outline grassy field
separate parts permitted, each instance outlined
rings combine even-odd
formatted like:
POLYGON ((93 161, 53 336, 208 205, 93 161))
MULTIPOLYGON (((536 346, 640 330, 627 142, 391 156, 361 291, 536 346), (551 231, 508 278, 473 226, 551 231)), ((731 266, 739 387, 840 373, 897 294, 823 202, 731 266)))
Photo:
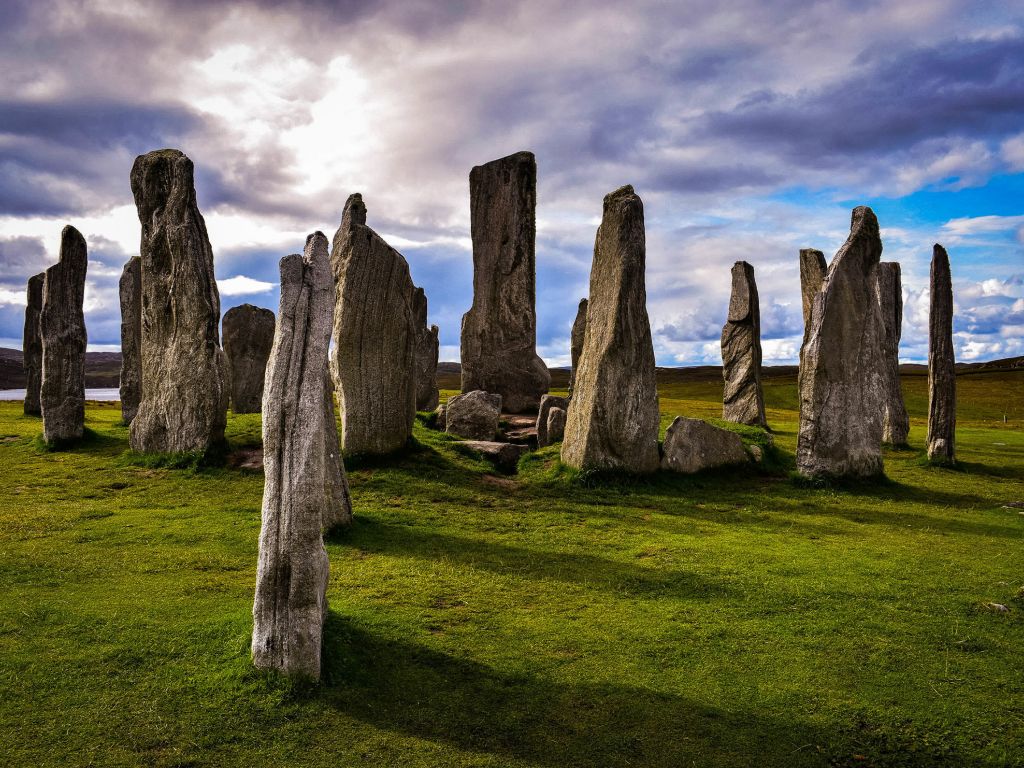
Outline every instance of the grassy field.
MULTIPOLYGON (((156 469, 132 464, 117 406, 89 405, 89 440, 74 450, 47 453, 39 447, 40 422, 20 415, 20 402, 0 406, 0 766, 690 766, 985 766, 1024 765, 1024 511, 1003 506, 1024 499, 1024 372, 960 377, 959 469, 935 469, 922 462, 926 397, 922 376, 905 379, 913 450, 886 453, 886 482, 842 488, 809 488, 789 478, 796 428, 793 379, 767 380, 766 399, 783 469, 772 472, 732 471, 690 478, 665 476, 595 487, 559 467, 556 446, 524 458, 518 476, 501 476, 417 423, 417 445, 399 457, 349 466, 357 525, 326 542, 332 564, 323 684, 295 685, 251 669, 248 652, 262 484, 258 473, 227 469, 156 469)), ((720 383, 661 379, 663 426, 675 415, 719 416, 720 383)), ((258 443, 258 417, 232 416, 228 436, 236 447, 258 443)))

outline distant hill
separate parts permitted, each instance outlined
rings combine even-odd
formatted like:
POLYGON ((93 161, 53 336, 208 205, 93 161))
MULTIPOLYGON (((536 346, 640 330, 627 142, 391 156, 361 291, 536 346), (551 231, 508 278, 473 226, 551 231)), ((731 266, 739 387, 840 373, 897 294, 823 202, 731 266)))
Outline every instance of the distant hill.
MULTIPOLYGON (((86 371, 85 384, 87 388, 118 388, 121 363, 121 352, 86 352, 86 371)), ((25 388, 26 380, 23 368, 23 359, 21 350, 0 348, 0 389, 25 388)))

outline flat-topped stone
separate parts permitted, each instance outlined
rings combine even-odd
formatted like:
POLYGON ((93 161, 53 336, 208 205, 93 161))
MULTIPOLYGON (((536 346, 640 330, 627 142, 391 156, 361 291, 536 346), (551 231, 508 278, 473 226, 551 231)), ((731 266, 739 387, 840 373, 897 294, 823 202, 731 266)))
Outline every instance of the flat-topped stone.
POLYGON ((721 467, 746 463, 749 459, 739 435, 735 433, 710 424, 702 420, 680 417, 676 417, 667 430, 663 446, 662 469, 688 474, 721 467))

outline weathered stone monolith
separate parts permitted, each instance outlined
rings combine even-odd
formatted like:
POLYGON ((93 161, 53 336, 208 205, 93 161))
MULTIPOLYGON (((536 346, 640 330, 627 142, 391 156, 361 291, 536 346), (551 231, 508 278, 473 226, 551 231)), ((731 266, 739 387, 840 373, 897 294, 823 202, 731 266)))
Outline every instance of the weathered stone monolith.
POLYGON ((955 461, 956 390, 955 357, 952 334, 953 312, 953 301, 951 275, 948 254, 941 245, 935 243, 931 262, 930 283, 929 351, 928 363, 929 409, 927 436, 927 453, 930 460, 937 463, 951 463, 955 461))
POLYGON ((853 210, 850 236, 830 264, 820 291, 814 295, 807 341, 801 351, 802 363, 799 376, 800 422, 797 451, 797 471, 808 477, 864 478, 880 474, 883 468, 881 455, 882 423, 881 404, 884 392, 883 361, 884 330, 881 313, 875 297, 875 273, 882 251, 877 219, 869 207, 860 206, 853 210))
POLYGON ((659 417, 652 338, 646 306, 645 273, 645 239, 643 203, 631 186, 625 186, 604 197, 602 222, 596 236, 590 282, 585 338, 576 378, 574 393, 568 411, 560 459, 568 465, 579 468, 647 473, 657 470, 659 463, 658 441, 659 417))
POLYGON ((563 439, 567 415, 567 409, 559 407, 554 407, 549 409, 546 423, 546 439, 549 445, 559 442, 563 439))
POLYGON ((905 406, 899 374, 899 346, 901 334, 903 307, 900 266, 898 262, 880 262, 876 270, 876 295, 882 317, 884 334, 883 361, 884 365, 883 426, 883 442, 896 446, 906 446, 909 432, 909 419, 905 406))
POLYGON ((87 246, 84 238, 74 227, 66 226, 62 230, 59 261, 45 271, 42 309, 40 315, 40 333, 42 345, 42 370, 40 397, 44 439, 48 443, 78 439, 83 435, 84 427, 86 328, 84 318, 84 294, 87 265, 87 246))
POLYGON ((141 352, 142 330, 142 287, 141 258, 136 256, 131 258, 125 263, 119 283, 121 322, 120 330, 122 355, 119 386, 122 415, 122 421, 129 426, 137 412, 142 396, 142 356, 141 352))
POLYGON ((213 254, 204 220, 196 201, 193 163, 179 150, 162 149, 137 157, 131 172, 131 186, 142 229, 140 254, 142 262, 142 399, 130 426, 130 446, 141 452, 204 452, 223 443, 228 397, 226 362, 219 344, 220 300, 214 273, 213 254))
POLYGON ((23 410, 25 415, 37 416, 41 415, 40 392, 42 373, 42 341, 40 333, 40 316, 42 308, 45 273, 40 273, 29 278, 27 285, 27 295, 23 339, 23 366, 26 376, 26 393, 23 410))
POLYGON ((561 397, 548 394, 542 396, 540 401, 536 423, 537 443, 538 447, 544 447, 554 442, 548 438, 547 428, 549 411, 553 408, 567 409, 569 401, 567 397, 561 397))
POLYGON ((428 307, 427 298, 423 289, 416 287, 413 294, 413 311, 416 334, 415 368, 416 386, 416 411, 431 411, 437 408, 439 401, 439 392, 436 379, 439 351, 439 330, 437 325, 427 327, 428 307))
POLYGON ((261 412, 267 361, 273 344, 275 328, 275 316, 273 311, 246 303, 229 309, 225 314, 222 321, 223 347, 229 371, 229 385, 231 407, 234 413, 256 413, 261 412))
POLYGON ((801 249, 799 253, 800 267, 800 278, 804 327, 804 339, 805 343, 809 332, 811 312, 814 298, 821 289, 828 267, 824 254, 820 251, 815 249, 801 249))
POLYGON ((493 441, 498 431, 502 406, 502 399, 500 395, 479 390, 450 397, 445 408, 445 431, 449 434, 473 440, 493 441))
POLYGON ((722 330, 721 343, 724 383, 723 420, 766 427, 766 420, 760 374, 762 355, 760 339, 759 301, 753 266, 740 260, 732 268, 732 288, 727 320, 722 330))
POLYGON ((575 380, 580 356, 582 352, 585 336, 588 299, 584 298, 580 300, 576 317, 571 330, 571 369, 567 395, 571 398, 575 387, 575 380))
MULTIPOLYGON (((351 525, 353 519, 347 476, 344 468, 334 400, 335 390, 333 379, 329 372, 324 377, 325 435, 326 479, 329 502, 324 514, 323 525, 326 531, 351 525)), ((323 248, 327 250, 327 240, 323 236, 323 248)))
POLYGON ((255 599, 252 655, 255 666, 318 680, 321 669, 322 633, 327 611, 326 590, 330 567, 321 535, 326 522, 337 512, 331 508, 339 488, 329 458, 332 433, 337 444, 335 423, 329 419, 328 352, 333 318, 335 291, 325 235, 318 232, 308 238, 304 255, 290 255, 281 260, 281 295, 277 326, 267 370, 262 413, 265 481, 255 599))
POLYGON ((334 318, 335 359, 333 365, 342 413, 342 445, 346 454, 385 454, 406 446, 411 435, 416 406, 416 326, 413 308, 413 285, 406 260, 366 224, 366 208, 360 194, 353 194, 347 200, 341 222, 333 241, 331 259, 338 297, 334 318))
POLYGON ((536 352, 535 251, 536 164, 532 153, 521 152, 474 168, 470 172, 471 219, 474 271, 472 308, 463 316, 461 338, 462 392, 483 390, 501 395, 506 412, 518 413, 536 408, 541 397, 550 387, 550 372, 536 352))

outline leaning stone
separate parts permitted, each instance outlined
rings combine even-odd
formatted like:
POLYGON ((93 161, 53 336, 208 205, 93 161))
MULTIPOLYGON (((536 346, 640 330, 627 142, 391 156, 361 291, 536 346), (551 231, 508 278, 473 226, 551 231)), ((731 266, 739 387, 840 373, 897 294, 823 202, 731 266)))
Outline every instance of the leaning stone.
POLYGON ((273 311, 250 304, 245 304, 228 309, 223 318, 223 346, 229 372, 231 409, 237 414, 261 412, 266 366, 274 339, 275 317, 273 311))
POLYGON ((252 655, 255 666, 314 679, 320 678, 323 627, 327 612, 326 590, 330 568, 322 537, 323 525, 335 512, 331 507, 337 491, 328 455, 331 432, 336 435, 334 422, 328 423, 327 390, 328 356, 335 293, 325 237, 318 232, 308 238, 304 256, 290 255, 281 260, 281 294, 278 321, 267 371, 262 414, 265 482, 255 598, 252 655))
POLYGON ((883 442, 896 446, 906 446, 909 432, 909 419, 905 406, 899 374, 899 346, 901 335, 903 308, 900 265, 896 262, 880 262, 876 270, 876 295, 882 317, 884 333, 883 358, 884 391, 882 404, 883 414, 883 442))
POLYGON ((953 302, 951 275, 948 254, 940 244, 934 244, 930 278, 929 354, 928 360, 929 408, 927 436, 927 455, 930 460, 941 463, 953 463, 955 459, 956 394, 955 355, 952 336, 953 302))
POLYGON ((439 392, 436 379, 439 351, 439 330, 437 325, 427 327, 428 304, 425 292, 422 288, 416 287, 413 294, 413 311, 416 336, 415 349, 416 411, 431 411, 437 408, 439 401, 439 392))
POLYGON ((223 443, 228 397, 226 362, 219 343, 220 300, 214 273, 214 261, 205 223, 196 201, 192 160, 179 151, 166 148, 137 157, 131 172, 131 186, 142 229, 141 247, 142 293, 142 399, 130 426, 130 444, 133 450, 145 452, 204 452, 223 443))
POLYGON ((461 336, 462 392, 483 390, 501 395, 506 412, 517 413, 535 409, 550 386, 550 372, 536 352, 535 255, 536 162, 532 153, 521 152, 474 168, 470 172, 471 221, 474 271, 472 308, 463 316, 461 336))
POLYGON ((23 366, 26 376, 26 393, 23 410, 25 415, 36 416, 41 415, 40 392, 42 373, 42 341, 40 333, 40 317, 43 301, 43 289, 45 273, 40 273, 29 278, 27 286, 27 299, 25 315, 23 342, 23 366))
POLYGON ((545 394, 540 401, 536 423, 536 429, 537 443, 538 447, 544 447, 551 444, 554 441, 549 438, 547 428, 549 411, 553 408, 567 409, 569 401, 568 398, 545 394))
POLYGON ((451 397, 448 401, 445 410, 445 431, 450 434, 469 439, 489 441, 493 441, 498 431, 502 405, 502 399, 500 395, 479 390, 451 397))
POLYGON ((42 373, 40 396, 44 438, 47 443, 78 439, 83 435, 84 427, 86 328, 84 318, 84 294, 87 266, 87 246, 84 238, 74 227, 66 226, 62 230, 59 262, 45 270, 42 309, 40 315, 40 333, 42 344, 42 373))
POLYGON ((338 295, 334 318, 334 369, 342 414, 342 445, 346 454, 386 454, 404 447, 411 437, 416 407, 416 328, 413 307, 413 285, 406 260, 366 224, 366 208, 360 194, 353 194, 347 199, 340 227, 334 237, 331 259, 338 295))
POLYGON ((604 197, 603 218, 596 237, 590 283, 586 331, 561 450, 561 461, 575 468, 627 471, 637 473, 655 472, 659 464, 658 444, 659 418, 653 345, 646 305, 645 274, 645 233, 642 201, 628 185, 604 197))
POLYGON ((142 364, 141 345, 142 323, 142 290, 141 257, 132 257, 125 263, 119 283, 119 292, 121 319, 120 333, 121 341, 121 366, 119 384, 120 398, 123 422, 130 425, 138 409, 142 394, 142 364))
POLYGON ((759 301, 753 266, 742 260, 732 266, 732 288, 727 321, 722 330, 721 343, 724 382, 723 419, 732 422, 766 427, 766 420, 760 374, 762 356, 760 336, 759 301))
POLYGON ((854 208, 849 238, 832 261, 820 291, 814 296, 808 338, 801 351, 802 362, 799 376, 800 420, 797 450, 797 468, 802 475, 810 477, 864 478, 879 475, 883 468, 881 452, 882 428, 881 404, 884 391, 883 366, 884 327, 875 294, 875 273, 882 251, 877 219, 869 207, 854 208))
POLYGON ((547 440, 549 444, 554 444, 563 440, 567 414, 567 409, 559 407, 553 407, 549 409, 546 424, 547 440))
POLYGON ((477 440, 470 440, 459 443, 463 446, 491 462, 498 468, 505 472, 514 472, 517 467, 520 457, 529 450, 528 446, 514 443, 477 440))
POLYGON ((749 460, 740 436, 735 433, 712 425, 702 420, 680 417, 676 417, 667 430, 663 446, 662 469, 689 474, 720 467, 745 463, 749 460))
POLYGON ((571 331, 571 369, 567 395, 572 396, 575 385, 575 378, 580 356, 582 352, 585 336, 588 299, 580 299, 576 316, 571 331))

